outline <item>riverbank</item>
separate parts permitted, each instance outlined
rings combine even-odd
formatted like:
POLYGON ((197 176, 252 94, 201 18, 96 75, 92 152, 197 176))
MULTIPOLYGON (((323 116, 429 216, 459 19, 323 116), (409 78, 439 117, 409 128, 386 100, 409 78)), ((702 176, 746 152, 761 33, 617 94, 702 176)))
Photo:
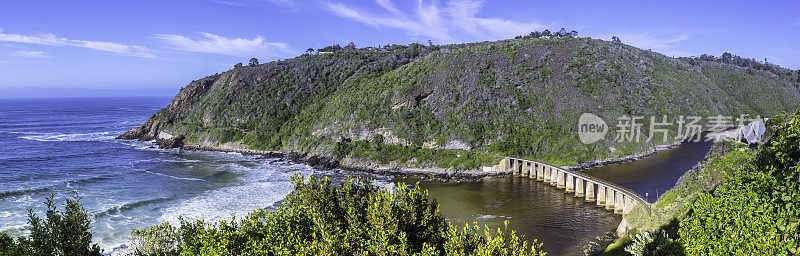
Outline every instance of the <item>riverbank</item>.
POLYGON ((592 168, 608 165, 617 164, 634 161, 646 158, 651 156, 661 151, 665 150, 672 149, 681 145, 685 141, 680 141, 672 144, 658 145, 649 149, 649 151, 640 153, 636 153, 621 157, 617 158, 605 159, 598 159, 590 162, 586 162, 573 165, 569 166, 563 166, 562 168, 572 171, 580 171, 592 168))
POLYGON ((725 159, 729 152, 740 149, 739 145, 729 142, 721 142, 713 145, 704 159, 680 177, 673 188, 661 195, 655 203, 651 204, 651 212, 647 213, 643 207, 637 206, 628 214, 620 225, 619 230, 628 232, 619 234, 620 238, 610 245, 602 255, 629 255, 623 250, 631 241, 631 235, 640 232, 648 232, 659 229, 664 229, 671 238, 676 236, 679 222, 688 215, 692 204, 700 194, 710 191, 720 184, 724 182, 732 175, 731 162, 736 162, 738 159, 725 159))

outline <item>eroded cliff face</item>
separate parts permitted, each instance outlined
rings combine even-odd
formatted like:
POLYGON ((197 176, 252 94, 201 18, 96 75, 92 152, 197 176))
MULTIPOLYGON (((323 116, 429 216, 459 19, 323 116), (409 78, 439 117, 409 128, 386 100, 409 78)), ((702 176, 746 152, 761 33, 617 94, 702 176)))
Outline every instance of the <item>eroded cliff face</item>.
POLYGON ((394 46, 385 51, 363 49, 316 55, 304 55, 292 59, 236 69, 194 81, 180 91, 170 105, 154 114, 146 123, 118 137, 124 139, 154 140, 160 132, 184 137, 183 147, 222 148, 287 152, 344 158, 357 162, 366 159, 404 166, 426 166, 424 154, 440 158, 467 159, 476 154, 486 156, 515 155, 566 165, 651 151, 657 145, 647 142, 617 142, 609 139, 590 145, 581 144, 577 137, 577 117, 584 112, 594 113, 610 122, 622 115, 679 115, 746 114, 767 116, 794 109, 800 97, 796 81, 762 71, 750 72, 743 68, 721 63, 675 59, 622 44, 582 38, 525 39, 443 46, 394 46), (402 148, 369 144, 375 140, 402 148))

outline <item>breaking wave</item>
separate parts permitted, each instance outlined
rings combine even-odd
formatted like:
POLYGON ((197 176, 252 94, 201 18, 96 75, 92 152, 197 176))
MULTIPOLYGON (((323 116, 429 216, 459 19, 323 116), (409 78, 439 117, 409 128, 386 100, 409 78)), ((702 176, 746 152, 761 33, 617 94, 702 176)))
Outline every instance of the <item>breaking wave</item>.
POLYGON ((22 136, 18 138, 24 139, 44 142, 67 141, 101 141, 110 140, 114 138, 111 132, 105 132, 82 133, 68 134, 61 134, 55 133, 36 135, 22 136))

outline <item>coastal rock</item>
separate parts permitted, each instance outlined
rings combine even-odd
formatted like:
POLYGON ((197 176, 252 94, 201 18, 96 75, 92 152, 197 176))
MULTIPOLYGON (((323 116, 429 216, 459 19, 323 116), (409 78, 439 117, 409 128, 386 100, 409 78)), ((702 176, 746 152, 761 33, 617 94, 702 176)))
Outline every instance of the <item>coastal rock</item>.
POLYGON ((157 144, 162 148, 179 148, 183 146, 184 142, 185 136, 182 135, 174 136, 162 131, 158 135, 156 139, 157 144))

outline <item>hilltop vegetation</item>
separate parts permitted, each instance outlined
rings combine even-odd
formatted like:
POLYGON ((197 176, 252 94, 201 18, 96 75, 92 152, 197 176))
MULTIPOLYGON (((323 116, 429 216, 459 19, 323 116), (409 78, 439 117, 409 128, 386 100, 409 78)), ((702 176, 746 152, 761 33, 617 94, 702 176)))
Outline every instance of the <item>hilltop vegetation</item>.
MULTIPOLYGON (((621 115, 738 115, 743 114, 768 116, 793 109, 800 98, 797 81, 765 70, 750 71, 737 65, 703 60, 676 59, 616 42, 570 37, 546 38, 523 37, 501 41, 439 46, 418 44, 356 49, 348 47, 327 54, 305 54, 291 59, 235 69, 194 81, 181 91, 169 106, 159 111, 143 125, 124 134, 121 138, 151 140, 161 131, 186 137, 185 145, 215 148, 269 150, 328 157, 346 165, 376 164, 401 167, 435 167, 464 170, 494 164, 502 155, 517 155, 563 165, 622 156, 651 150, 657 142, 618 142, 609 139, 590 145, 582 145, 577 137, 577 120, 582 112, 595 113, 611 123, 621 115)), ((612 128, 607 138, 615 138, 612 128)))

